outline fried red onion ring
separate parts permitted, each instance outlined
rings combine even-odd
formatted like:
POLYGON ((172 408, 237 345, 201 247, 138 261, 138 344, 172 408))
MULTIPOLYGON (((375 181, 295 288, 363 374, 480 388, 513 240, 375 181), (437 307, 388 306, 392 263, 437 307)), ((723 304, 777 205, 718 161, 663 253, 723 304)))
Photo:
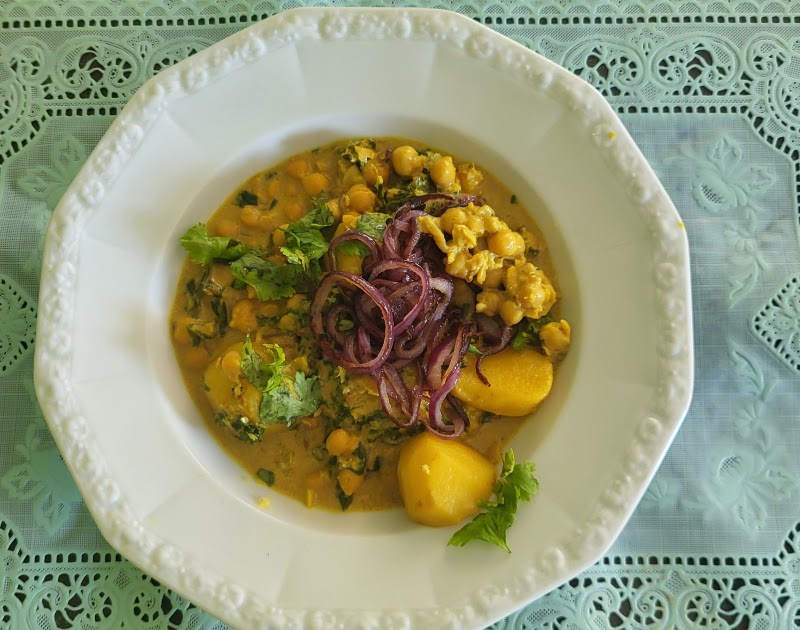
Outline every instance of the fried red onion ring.
MULTIPOLYGON (((481 202, 477 197, 433 193, 414 198, 401 206, 386 228, 380 244, 367 235, 354 231, 346 232, 331 241, 327 257, 330 271, 324 276, 312 299, 310 327, 325 357, 352 372, 371 374, 375 379, 383 410, 399 428, 408 428, 421 421, 430 432, 448 439, 458 437, 469 424, 463 408, 451 394, 460 374, 462 361, 473 336, 480 332, 472 322, 462 322, 460 310, 452 306, 453 281, 443 268, 440 254, 429 235, 421 233, 416 218, 427 213, 440 213, 448 208, 481 202), (362 276, 336 269, 335 249, 347 241, 359 241, 371 251, 362 265, 362 276), (416 382, 405 383, 401 369, 416 366, 416 382), (349 330, 343 330, 343 321, 348 321, 349 330)), ((498 337, 490 331, 482 335, 488 350, 509 344, 504 331, 498 337)))

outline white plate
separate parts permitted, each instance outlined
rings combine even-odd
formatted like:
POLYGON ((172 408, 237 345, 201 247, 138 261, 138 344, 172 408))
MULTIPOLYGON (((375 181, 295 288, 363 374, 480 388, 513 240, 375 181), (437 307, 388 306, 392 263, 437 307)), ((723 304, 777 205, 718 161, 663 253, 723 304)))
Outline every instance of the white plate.
POLYGON ((691 397, 693 370, 687 238, 676 210, 613 111, 595 90, 565 70, 470 19, 443 10, 307 9, 285 12, 249 28, 163 72, 139 89, 104 137, 56 208, 48 233, 41 285, 36 351, 36 389, 51 429, 100 530, 112 545, 143 570, 233 626, 396 627, 478 627, 493 622, 567 580, 601 557, 633 511, 681 422, 691 397), (344 515, 313 511, 275 495, 270 510, 258 509, 256 500, 269 491, 234 464, 208 435, 181 383, 168 338, 168 310, 183 255, 176 238, 189 226, 208 217, 228 193, 250 175, 293 153, 341 137, 387 135, 417 138, 489 168, 530 207, 539 196, 546 208, 535 217, 548 238, 559 274, 565 315, 574 326, 574 345, 560 372, 552 395, 512 444, 518 456, 536 461, 542 491, 532 504, 524 504, 509 535, 512 555, 478 542, 463 548, 445 547, 452 530, 412 525, 402 511, 344 515))

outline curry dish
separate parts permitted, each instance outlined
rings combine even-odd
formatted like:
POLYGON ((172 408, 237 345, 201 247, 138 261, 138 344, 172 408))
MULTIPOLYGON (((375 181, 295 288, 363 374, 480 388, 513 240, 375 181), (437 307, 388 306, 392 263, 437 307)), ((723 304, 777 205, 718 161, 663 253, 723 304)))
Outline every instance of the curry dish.
POLYGON ((531 215, 502 183, 480 167, 404 138, 339 142, 302 153, 251 177, 204 223, 190 228, 180 241, 189 254, 179 278, 170 320, 171 340, 186 385, 214 437, 246 471, 278 491, 309 506, 337 510, 380 510, 404 505, 414 520, 431 525, 449 525, 475 514, 497 487, 498 470, 513 434, 551 390, 555 366, 568 350, 571 327, 559 317, 557 288, 547 246, 531 215), (457 476, 457 488, 445 480, 457 476))

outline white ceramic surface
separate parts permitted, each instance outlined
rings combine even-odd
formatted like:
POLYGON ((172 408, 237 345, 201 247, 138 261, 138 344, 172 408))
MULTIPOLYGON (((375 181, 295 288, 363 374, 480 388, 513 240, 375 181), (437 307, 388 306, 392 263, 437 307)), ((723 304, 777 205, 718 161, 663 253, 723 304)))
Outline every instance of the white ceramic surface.
POLYGON ((680 425, 690 400, 693 374, 688 248, 682 222, 660 184, 612 110, 594 89, 560 67, 465 17, 445 11, 370 9, 304 9, 286 12, 255 25, 163 72, 143 86, 114 122, 56 208, 48 233, 40 291, 35 370, 37 393, 52 432, 97 524, 110 543, 139 567, 234 627, 362 627, 477 628, 492 622, 565 581, 601 557, 628 519, 680 425), (182 385, 168 340, 168 310, 183 255, 176 238, 190 225, 206 218, 245 177, 294 153, 344 136, 410 136, 477 162, 499 176, 535 214, 552 248, 564 296, 563 311, 574 327, 574 344, 550 397, 512 444, 518 457, 535 460, 542 491, 531 504, 524 504, 509 535, 511 555, 479 542, 463 548, 445 547, 452 530, 413 526, 400 510, 375 514, 333 514, 311 510, 275 495, 268 511, 256 506, 268 490, 237 467, 208 435, 182 385))

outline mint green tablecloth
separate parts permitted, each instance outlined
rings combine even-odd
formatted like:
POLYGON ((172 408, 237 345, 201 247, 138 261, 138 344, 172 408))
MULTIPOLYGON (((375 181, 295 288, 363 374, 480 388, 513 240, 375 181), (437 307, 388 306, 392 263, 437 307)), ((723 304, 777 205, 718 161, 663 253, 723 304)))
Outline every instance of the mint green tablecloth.
MULTIPOLYGON (((685 222, 691 245, 697 370, 694 400, 684 425, 641 504, 609 555, 581 576, 497 624, 497 628, 800 628, 800 379, 800 214, 800 3, 794 1, 602 0, 597 2, 476 0, 421 4, 458 10, 546 55, 595 85, 618 111, 675 202, 685 222)), ((255 21, 299 4, 293 0, 199 0, 192 2, 144 0, 0 0, 0 613, 0 628, 225 628, 220 623, 134 568, 106 545, 93 524, 45 426, 32 389, 32 356, 42 242, 48 219, 62 192, 124 103, 149 76, 255 21)))

